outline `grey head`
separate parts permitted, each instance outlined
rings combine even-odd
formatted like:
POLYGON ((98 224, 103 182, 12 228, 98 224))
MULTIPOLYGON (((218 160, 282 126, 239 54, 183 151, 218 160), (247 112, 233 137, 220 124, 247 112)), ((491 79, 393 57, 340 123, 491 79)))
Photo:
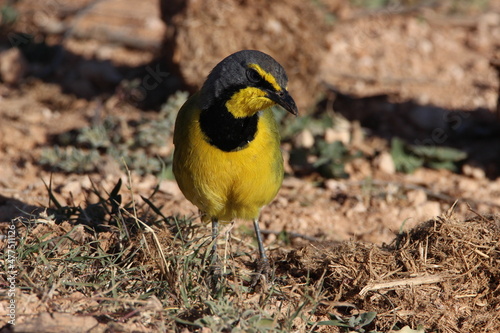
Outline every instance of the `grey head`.
POLYGON ((286 90, 288 79, 284 68, 275 60, 270 56, 262 52, 255 50, 242 50, 228 56, 215 66, 208 76, 202 87, 200 95, 200 107, 205 108, 213 104, 214 100, 224 100, 229 99, 232 94, 240 89, 250 86, 254 86, 260 88, 275 90, 270 83, 265 80, 254 70, 249 65, 257 65, 266 72, 272 75, 281 89, 286 90))

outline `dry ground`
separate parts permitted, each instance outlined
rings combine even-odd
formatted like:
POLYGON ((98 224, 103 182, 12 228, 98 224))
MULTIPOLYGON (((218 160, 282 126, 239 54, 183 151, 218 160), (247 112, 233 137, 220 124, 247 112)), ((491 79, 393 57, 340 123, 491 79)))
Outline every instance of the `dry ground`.
MULTIPOLYGON (((283 144, 289 174, 276 200, 263 210, 261 222, 275 271, 270 293, 264 286, 249 291, 246 278, 252 270, 255 251, 248 221, 226 226, 221 246, 233 255, 224 262, 233 274, 226 279, 232 307, 264 311, 286 331, 339 331, 336 326, 313 326, 333 313, 347 318, 368 311, 378 312, 371 329, 385 332, 394 327, 423 325, 427 332, 498 332, 500 328, 500 121, 495 112, 499 87, 498 75, 489 63, 500 50, 500 2, 491 0, 487 7, 451 15, 448 8, 392 7, 380 11, 362 10, 332 0, 320 9, 338 17, 324 36, 325 47, 313 74, 318 86, 322 86, 321 101, 309 108, 324 113, 335 112, 344 116, 334 128, 318 134, 307 128, 283 144), (436 128, 448 136, 438 144, 458 148, 469 155, 456 172, 421 167, 411 174, 396 172, 389 153, 391 137, 398 136, 410 142, 436 146, 436 128), (362 151, 365 157, 346 161, 347 179, 323 179, 311 167, 313 160, 299 166, 288 158, 295 148, 311 147, 310 140, 342 140, 351 151, 362 151)), ((155 111, 165 100, 153 91, 145 99, 135 84, 156 69, 164 26, 156 19, 143 30, 129 29, 147 37, 131 40, 110 30, 88 29, 103 20, 91 10, 78 11, 87 1, 72 1, 65 15, 49 16, 50 21, 37 22, 24 1, 19 1, 20 20, 15 25, 16 34, 24 29, 44 37, 50 48, 25 52, 38 55, 48 52, 48 60, 1 52, 2 81, 0 85, 0 220, 6 236, 13 219, 24 257, 18 263, 16 326, 7 326, 8 316, 0 316, 2 332, 75 331, 75 327, 96 332, 197 330, 182 322, 203 318, 213 330, 245 329, 250 319, 237 316, 220 304, 196 303, 192 299, 214 297, 201 288, 188 290, 186 295, 172 287, 186 282, 185 270, 193 269, 201 286, 203 264, 169 260, 163 269, 154 238, 125 216, 130 233, 107 220, 107 227, 98 228, 99 219, 64 212, 76 220, 65 221, 46 215, 45 208, 55 207, 51 192, 62 206, 87 208, 100 201, 93 188, 105 198, 120 179, 132 188, 121 187, 122 203, 135 202, 139 218, 150 222, 163 250, 173 258, 188 258, 210 235, 209 227, 189 224, 174 228, 171 221, 197 217, 197 209, 185 200, 173 180, 122 169, 122 162, 103 154, 94 171, 84 174, 61 172, 40 164, 44 149, 61 143, 61 134, 71 135, 83 128, 102 123, 107 118, 119 119, 119 132, 126 140, 134 140, 134 129, 146 120, 158 121, 166 114, 155 111), (123 258, 109 264, 111 275, 99 264, 77 268, 72 252, 74 248, 84 248, 77 258, 122 254, 123 258), (160 223, 157 213, 140 196, 149 198, 165 217, 160 223), (54 63, 50 55, 59 54, 53 45, 62 44, 62 58, 54 63), (62 33, 56 28, 74 23, 71 33, 62 33), (79 276, 94 275, 104 278, 91 283, 79 276), (226 324, 218 326, 206 318, 217 318, 226 324), (132 270, 132 279, 120 273, 126 268, 132 270), (47 76, 43 70, 55 65, 47 76), (179 234, 194 240, 191 244, 179 234), (72 239, 71 246, 61 240, 72 239)), ((104 1, 118 11, 107 27, 141 25, 128 19, 133 8, 124 1, 104 1)), ((8 311, 8 256, 0 280, 1 291, 0 314, 8 311)), ((146 151, 150 156, 169 157, 173 148, 168 139, 163 146, 146 151)), ((136 16, 161 17, 154 2, 149 1, 136 16)), ((176 78, 167 78, 158 86, 166 90, 177 86, 176 78)), ((7 50, 9 40, 4 37, 0 50, 7 50)), ((2 238, 2 247, 7 254, 8 239, 2 238)), ((101 212, 103 218, 115 215, 101 212)), ((291 93, 300 96, 305 90, 291 93)))

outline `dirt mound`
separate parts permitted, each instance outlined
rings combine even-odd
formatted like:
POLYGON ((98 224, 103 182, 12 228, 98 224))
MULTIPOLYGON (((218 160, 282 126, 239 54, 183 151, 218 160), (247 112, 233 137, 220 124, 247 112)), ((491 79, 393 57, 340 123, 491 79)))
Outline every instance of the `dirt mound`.
POLYGON ((355 242, 345 242, 338 244, 324 244, 290 252, 281 263, 279 269, 294 272, 295 276, 309 277, 313 279, 325 278, 323 285, 330 305, 324 308, 325 312, 353 310, 345 304, 350 304, 359 309, 371 309, 377 313, 377 326, 389 329, 400 324, 415 326, 422 323, 427 329, 448 332, 500 332, 498 316, 500 308, 500 269, 498 264, 500 257, 500 216, 478 216, 462 222, 449 215, 428 221, 398 236, 392 244, 380 247, 370 244, 355 242), (491 313, 497 313, 493 319, 491 313))
POLYGON ((210 2, 190 1, 174 6, 169 2, 163 6, 162 15, 168 26, 167 49, 171 50, 172 61, 180 68, 180 72, 187 84, 196 87, 202 82, 208 73, 221 59, 234 52, 243 49, 258 49, 275 57, 285 68, 289 76, 295 78, 290 84, 290 91, 297 92, 294 96, 300 109, 311 105, 318 93, 317 71, 322 54, 326 49, 324 37, 327 25, 325 13, 320 6, 314 3, 297 0, 284 2, 250 1, 227 0, 223 5, 210 2))

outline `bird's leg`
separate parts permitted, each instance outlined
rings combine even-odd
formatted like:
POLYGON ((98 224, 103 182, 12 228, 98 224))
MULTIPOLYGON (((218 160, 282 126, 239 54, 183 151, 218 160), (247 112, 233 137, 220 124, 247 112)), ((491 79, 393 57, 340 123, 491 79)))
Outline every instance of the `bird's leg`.
POLYGON ((218 227, 218 219, 216 218, 212 218, 212 243, 213 241, 212 250, 212 265, 216 264, 217 258, 217 247, 218 227))
POLYGON ((262 261, 268 261, 263 243, 259 225, 258 219, 254 219, 253 222, 256 235, 258 243, 260 257, 262 261))
POLYGON ((270 266, 269 265, 269 261, 266 254, 262 239, 262 237, 259 225, 258 219, 254 219, 253 224, 254 222, 254 227, 258 243, 259 251, 260 256, 259 271, 265 274, 267 274, 269 270, 270 266))
POLYGON ((220 266, 218 262, 217 248, 218 228, 218 218, 212 218, 212 240, 213 244, 212 246, 210 263, 209 270, 210 274, 208 280, 209 286, 215 294, 220 287, 221 271, 220 266))

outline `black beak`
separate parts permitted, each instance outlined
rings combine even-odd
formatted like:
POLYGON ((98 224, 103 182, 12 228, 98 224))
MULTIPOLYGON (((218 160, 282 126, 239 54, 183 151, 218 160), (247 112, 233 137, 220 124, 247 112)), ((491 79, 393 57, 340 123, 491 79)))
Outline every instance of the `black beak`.
POLYGON ((298 110, 295 102, 288 92, 285 90, 280 90, 282 91, 274 92, 269 92, 267 97, 282 107, 287 111, 296 116, 298 115, 298 110))

